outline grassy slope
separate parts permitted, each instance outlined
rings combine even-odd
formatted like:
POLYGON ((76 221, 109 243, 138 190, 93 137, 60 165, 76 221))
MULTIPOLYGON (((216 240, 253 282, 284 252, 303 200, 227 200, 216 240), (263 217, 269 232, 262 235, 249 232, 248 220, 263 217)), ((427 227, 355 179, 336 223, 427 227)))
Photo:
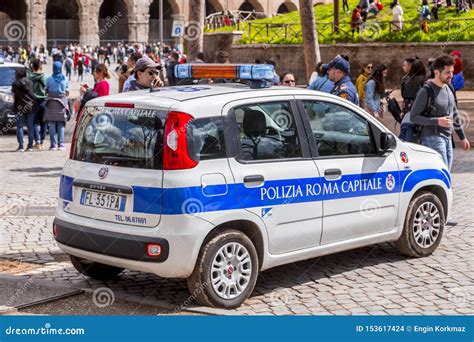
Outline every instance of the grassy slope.
MULTIPOLYGON (((351 13, 342 12, 342 1, 340 1, 340 17, 342 33, 338 35, 332 33, 331 25, 322 24, 333 21, 333 4, 316 6, 315 9, 315 15, 318 28, 320 43, 327 44, 342 42, 378 41, 391 42, 435 42, 458 41, 474 41, 474 20, 468 21, 454 21, 451 25, 451 31, 448 31, 446 22, 430 22, 430 33, 424 33, 419 30, 418 24, 413 24, 406 22, 403 32, 399 33, 390 33, 388 23, 383 23, 378 26, 372 26, 360 37, 357 33, 354 38, 350 32, 350 21, 351 13)), ((294 12, 284 15, 252 21, 256 24, 270 23, 272 24, 293 23, 299 23, 300 19, 299 12, 294 12)), ((414 0, 399 0, 405 12, 404 17, 405 21, 417 20, 419 16, 417 9, 422 1, 414 0)), ((379 13, 376 19, 370 19, 366 22, 381 21, 390 21, 392 16, 390 6, 391 0, 382 0, 384 7, 383 11, 379 13)), ((287 40, 280 33, 281 38, 277 39, 273 39, 272 43, 301 43, 301 30, 300 26, 293 26, 297 33, 296 38, 287 40)), ((452 6, 448 9, 443 6, 440 10, 439 15, 439 19, 453 19, 458 18, 455 13, 454 6, 452 6)), ((265 30, 251 39, 253 43, 266 43, 267 41, 265 30)), ((469 12, 460 14, 459 18, 470 18, 474 19, 474 10, 469 12)), ((358 4, 358 0, 349 0, 351 10, 358 4)), ((250 41, 248 34, 245 34, 241 43, 249 43, 250 41)), ((257 30, 253 29, 252 37, 257 30)))

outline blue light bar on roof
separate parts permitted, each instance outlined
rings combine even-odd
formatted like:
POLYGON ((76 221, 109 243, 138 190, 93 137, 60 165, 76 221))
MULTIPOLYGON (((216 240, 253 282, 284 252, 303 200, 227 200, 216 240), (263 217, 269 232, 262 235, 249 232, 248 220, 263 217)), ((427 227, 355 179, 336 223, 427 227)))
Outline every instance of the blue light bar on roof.
POLYGON ((183 64, 175 66, 175 76, 179 79, 229 79, 252 80, 258 81, 261 80, 272 80, 274 77, 275 71, 273 66, 265 64, 253 65, 219 64, 183 64))

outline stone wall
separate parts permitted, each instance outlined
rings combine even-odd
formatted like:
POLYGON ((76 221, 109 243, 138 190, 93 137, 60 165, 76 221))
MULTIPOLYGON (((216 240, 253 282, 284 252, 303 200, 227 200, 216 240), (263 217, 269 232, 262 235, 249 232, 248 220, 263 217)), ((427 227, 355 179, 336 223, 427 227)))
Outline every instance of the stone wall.
MULTIPOLYGON (((455 50, 461 50, 465 73, 466 87, 474 90, 474 42, 457 42, 455 43, 400 43, 386 44, 376 43, 325 45, 321 45, 321 53, 323 61, 328 61, 338 54, 344 54, 349 56, 351 65, 351 76, 356 78, 362 64, 369 62, 376 64, 385 63, 389 68, 388 82, 390 86, 397 86, 403 74, 402 67, 404 58, 417 56, 426 62, 430 57, 436 57, 444 53, 448 53, 455 50)), ((306 83, 303 49, 301 45, 233 45, 227 48, 231 55, 231 61, 252 63, 257 59, 274 59, 277 64, 277 71, 281 73, 287 71, 294 72, 300 85, 306 83)), ((226 41, 221 36, 219 41, 226 41)), ((210 39, 205 39, 208 44, 210 39)))

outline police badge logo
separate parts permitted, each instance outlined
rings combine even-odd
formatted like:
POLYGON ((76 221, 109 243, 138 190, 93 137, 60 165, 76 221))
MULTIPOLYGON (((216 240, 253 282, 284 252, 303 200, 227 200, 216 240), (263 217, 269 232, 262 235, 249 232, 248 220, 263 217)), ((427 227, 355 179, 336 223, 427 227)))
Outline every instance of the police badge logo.
POLYGON ((389 191, 392 191, 395 187, 395 179, 393 175, 391 174, 389 174, 386 179, 386 186, 389 191))

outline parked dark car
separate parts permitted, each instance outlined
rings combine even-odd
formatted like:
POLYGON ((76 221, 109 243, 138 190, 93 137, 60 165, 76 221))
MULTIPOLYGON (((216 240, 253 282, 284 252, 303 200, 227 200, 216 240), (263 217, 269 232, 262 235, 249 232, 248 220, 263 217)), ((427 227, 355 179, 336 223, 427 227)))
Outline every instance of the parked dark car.
POLYGON ((0 131, 5 127, 11 128, 15 127, 15 114, 13 110, 13 106, 14 100, 13 95, 11 91, 12 84, 15 79, 15 73, 18 68, 26 68, 23 65, 14 63, 4 62, 2 64, 2 59, 0 55, 0 131))

